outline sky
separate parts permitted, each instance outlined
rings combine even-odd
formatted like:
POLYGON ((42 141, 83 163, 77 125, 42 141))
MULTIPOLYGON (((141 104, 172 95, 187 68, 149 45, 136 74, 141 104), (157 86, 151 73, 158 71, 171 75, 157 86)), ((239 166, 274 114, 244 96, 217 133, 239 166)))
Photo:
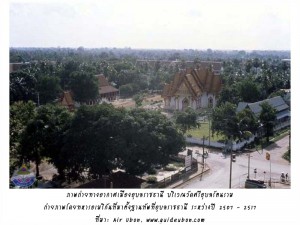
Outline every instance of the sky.
POLYGON ((129 47, 133 48, 162 49, 194 49, 249 50, 290 50, 290 10, 289 1, 275 0, 253 0, 249 1, 233 0, 132 0, 113 0, 57 1, 11 0, 9 7, 9 47, 76 47, 83 46, 87 48, 115 47, 120 48, 129 47))

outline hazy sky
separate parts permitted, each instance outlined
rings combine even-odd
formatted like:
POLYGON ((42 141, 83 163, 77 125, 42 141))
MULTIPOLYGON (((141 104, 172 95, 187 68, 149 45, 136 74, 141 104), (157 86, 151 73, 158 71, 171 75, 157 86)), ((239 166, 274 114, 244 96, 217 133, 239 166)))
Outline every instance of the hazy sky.
POLYGON ((10 47, 74 47, 83 46, 88 48, 95 47, 115 47, 181 49, 243 49, 290 50, 290 10, 288 1, 276 0, 186 0, 118 0, 74 1, 51 1, 11 2, 10 7, 9 25, 10 47))

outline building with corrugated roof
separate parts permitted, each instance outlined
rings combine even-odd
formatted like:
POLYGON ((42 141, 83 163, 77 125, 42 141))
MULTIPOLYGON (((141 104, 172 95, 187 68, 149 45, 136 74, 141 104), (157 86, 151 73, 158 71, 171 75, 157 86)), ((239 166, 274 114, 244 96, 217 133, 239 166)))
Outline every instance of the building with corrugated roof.
POLYGON ((265 100, 252 103, 242 102, 239 103, 237 108, 237 112, 239 112, 247 108, 251 110, 254 115, 258 118, 260 114, 262 109, 261 106, 262 103, 266 102, 273 107, 276 111, 276 124, 282 125, 281 126, 281 128, 285 127, 290 125, 290 112, 289 107, 280 95, 269 99, 265 99, 265 100))
POLYGON ((166 109, 179 110, 185 110, 188 106, 194 109, 205 108, 212 108, 216 106, 217 100, 217 94, 221 91, 222 85, 221 79, 220 75, 216 75, 209 64, 207 67, 203 66, 196 69, 189 69, 183 70, 179 73, 174 76, 173 81, 169 84, 165 84, 162 95, 164 99, 166 109))

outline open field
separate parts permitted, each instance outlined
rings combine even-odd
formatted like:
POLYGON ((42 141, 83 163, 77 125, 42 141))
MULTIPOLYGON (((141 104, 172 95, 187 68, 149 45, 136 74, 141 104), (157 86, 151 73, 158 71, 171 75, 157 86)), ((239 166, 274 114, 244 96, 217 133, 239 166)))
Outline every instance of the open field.
MULTIPOLYGON (((117 108, 123 107, 126 108, 134 108, 135 106, 135 101, 131 98, 127 98, 129 99, 119 99, 112 102, 112 105, 116 107, 117 108)), ((152 103, 156 102, 163 101, 161 95, 150 95, 145 97, 142 103, 142 106, 146 106, 151 104, 152 103)))
MULTIPOLYGON (((209 126, 208 122, 203 122, 202 124, 201 122, 201 127, 199 128, 192 129, 188 131, 187 130, 187 135, 192 135, 192 137, 197 138, 203 138, 203 136, 208 137, 209 135, 209 126)), ((213 137, 211 132, 210 136, 210 140, 215 141, 225 140, 225 137, 222 135, 218 135, 214 134, 213 137)))

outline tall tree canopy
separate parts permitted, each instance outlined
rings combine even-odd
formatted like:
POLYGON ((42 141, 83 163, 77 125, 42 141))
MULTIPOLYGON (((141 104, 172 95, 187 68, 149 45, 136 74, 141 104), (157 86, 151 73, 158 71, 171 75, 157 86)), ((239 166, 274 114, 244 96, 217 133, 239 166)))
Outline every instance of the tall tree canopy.
POLYGON ((59 78, 55 76, 47 75, 43 75, 38 78, 36 89, 39 96, 39 104, 44 104, 52 102, 56 99, 57 99, 61 91, 60 82, 59 78))
POLYGON ((21 156, 18 150, 20 141, 23 133, 26 127, 28 122, 33 118, 35 114, 35 110, 36 106, 34 102, 30 101, 26 102, 17 102, 13 103, 10 107, 10 130, 9 128, 10 136, 10 166, 11 170, 10 173, 12 174, 14 168, 20 166, 19 163, 21 156))
POLYGON ((37 97, 36 86, 37 80, 33 73, 23 70, 25 71, 20 71, 14 72, 10 74, 10 103, 12 103, 18 101, 26 101, 24 102, 31 100, 36 102, 37 101, 37 97))
POLYGON ((63 152, 63 156, 66 160, 67 170, 70 178, 75 179, 86 177, 98 178, 104 174, 110 173, 112 169, 119 168, 124 169, 126 172, 134 175, 143 173, 156 164, 160 164, 165 165, 168 161, 170 155, 176 154, 181 151, 185 144, 184 137, 176 130, 175 126, 162 115, 158 113, 137 109, 127 112, 122 109, 116 109, 106 103, 98 106, 88 107, 83 106, 79 108, 68 132, 66 136, 63 152))
POLYGON ((271 105, 266 102, 265 102, 260 105, 262 109, 260 114, 259 117, 260 121, 263 125, 264 131, 265 131, 265 135, 267 139, 267 142, 269 142, 269 138, 273 133, 273 129, 275 125, 276 115, 276 111, 271 105))
POLYGON ((221 106, 215 108, 212 114, 212 123, 211 128, 213 133, 222 134, 228 138, 231 137, 235 139, 236 138, 240 136, 239 128, 238 123, 238 119, 236 113, 236 105, 232 104, 233 103, 226 102, 225 104, 219 105, 221 106))
POLYGON ((43 158, 47 157, 52 162, 56 165, 59 170, 61 169, 61 165, 59 160, 60 154, 60 150, 62 147, 62 139, 65 131, 70 121, 70 114, 66 109, 59 106, 49 105, 44 105, 38 108, 37 108, 33 118, 28 122, 24 131, 21 138, 20 143, 19 153, 22 157, 21 160, 32 161, 36 164, 36 176, 39 176, 39 166, 43 158))
POLYGON ((72 72, 70 76, 70 87, 71 89, 74 94, 74 98, 76 101, 83 102, 88 102, 88 101, 96 99, 98 96, 98 90, 99 90, 97 78, 92 74, 90 74, 83 72, 72 72))
POLYGON ((185 111, 181 112, 177 112, 175 115, 175 120, 177 125, 179 126, 183 133, 186 133, 189 129, 194 128, 198 126, 199 128, 200 124, 197 122, 198 114, 195 110, 194 110, 191 108, 187 108, 185 111))

